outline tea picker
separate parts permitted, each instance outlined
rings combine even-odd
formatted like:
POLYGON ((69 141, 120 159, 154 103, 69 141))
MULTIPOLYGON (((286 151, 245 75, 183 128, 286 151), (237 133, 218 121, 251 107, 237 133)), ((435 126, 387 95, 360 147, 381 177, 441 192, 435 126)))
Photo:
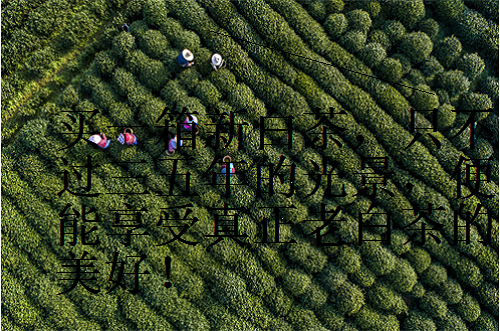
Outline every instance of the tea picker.
POLYGON ((122 134, 121 132, 119 136, 117 139, 123 146, 123 144, 132 145, 137 145, 138 143, 137 138, 133 133, 132 129, 128 128, 127 129, 126 128, 122 134))
POLYGON ((232 162, 231 164, 231 159, 229 156, 225 156, 223 159, 224 164, 222 166, 222 174, 226 176, 227 172, 226 166, 229 161, 229 177, 232 177, 235 173, 235 168, 233 164, 232 162))
POLYGON ((185 118, 184 123, 184 128, 189 131, 193 130, 197 130, 194 132, 197 134, 199 133, 198 122, 198 118, 193 115, 189 115, 185 118))
POLYGON ((129 27, 128 23, 124 23, 121 27, 121 31, 128 32, 129 32, 130 25, 129 27))
POLYGON ((105 149, 109 147, 111 141, 109 140, 107 140, 106 136, 103 134, 96 134, 89 137, 89 142, 93 143, 94 144, 103 149, 105 149))
POLYGON ((180 66, 183 67, 189 67, 193 65, 194 63, 194 56, 192 52, 185 48, 177 58, 177 60, 180 66))
POLYGON ((213 69, 217 71, 218 69, 225 68, 225 62, 220 54, 216 53, 212 55, 211 62, 213 69))
POLYGON ((168 143, 168 150, 164 152, 169 156, 174 154, 178 146, 182 146, 182 140, 179 140, 179 145, 177 142, 177 136, 174 136, 174 138, 171 138, 168 143))

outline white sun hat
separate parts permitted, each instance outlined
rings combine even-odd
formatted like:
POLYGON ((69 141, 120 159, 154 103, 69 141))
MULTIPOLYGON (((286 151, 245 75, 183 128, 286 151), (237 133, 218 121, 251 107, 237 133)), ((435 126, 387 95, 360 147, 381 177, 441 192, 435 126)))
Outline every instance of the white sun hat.
POLYGON ((217 53, 213 54, 213 55, 211 59, 213 65, 217 66, 221 65, 223 60, 221 55, 217 53))
POLYGON ((194 58, 194 56, 192 52, 187 49, 184 49, 182 52, 182 54, 183 58, 187 61, 192 61, 194 58))
POLYGON ((102 139, 99 134, 96 134, 89 137, 89 141, 95 143, 95 144, 99 144, 102 139))

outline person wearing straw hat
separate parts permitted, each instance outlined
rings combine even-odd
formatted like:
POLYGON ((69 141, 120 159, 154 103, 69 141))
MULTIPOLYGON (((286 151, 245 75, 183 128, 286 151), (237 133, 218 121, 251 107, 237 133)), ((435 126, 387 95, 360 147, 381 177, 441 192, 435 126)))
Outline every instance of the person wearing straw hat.
POLYGON ((225 67, 225 62, 220 54, 216 53, 212 55, 211 62, 213 69, 217 71, 217 70, 225 67))
POLYGON ((174 138, 171 138, 168 143, 168 150, 164 152, 169 156, 174 154, 178 146, 182 146, 182 140, 179 141, 179 145, 177 142, 177 136, 174 136, 174 138))
POLYGON ((178 62, 181 67, 189 67, 193 65, 194 63, 194 56, 192 52, 185 48, 177 58, 178 62))
POLYGON ((89 142, 102 149, 105 149, 109 147, 111 141, 106 138, 105 134, 96 134, 89 137, 89 142))
POLYGON ((132 145, 137 145, 138 143, 137 137, 134 135, 132 129, 128 128, 124 130, 124 133, 120 133, 119 137, 117 139, 123 146, 123 144, 132 145))
POLYGON ((184 125, 183 125, 185 129, 191 131, 191 130, 195 130, 195 133, 198 134, 199 130, 197 124, 198 126, 198 118, 193 115, 189 115, 185 118, 184 123, 184 125))

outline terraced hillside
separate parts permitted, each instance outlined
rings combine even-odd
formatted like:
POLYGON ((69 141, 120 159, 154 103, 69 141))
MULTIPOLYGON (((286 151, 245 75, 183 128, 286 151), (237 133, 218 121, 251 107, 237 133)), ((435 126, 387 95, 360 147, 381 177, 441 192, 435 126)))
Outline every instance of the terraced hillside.
POLYGON ((496 1, 280 0, 86 0, 2 1, 2 243, 2 329, 12 330, 498 330, 498 26, 496 1), (90 135, 103 132, 112 143, 102 150, 88 142, 90 135), (122 145, 115 139, 129 127, 138 139, 138 145, 122 145), (194 53, 194 65, 182 68, 176 59, 184 48, 194 53), (165 154, 167 141, 175 135, 184 141, 173 156, 165 154), (198 135, 181 127, 188 113, 198 118, 198 135), (228 178, 220 171, 229 155, 237 174, 228 178), (215 71, 209 61, 218 52, 227 64, 215 71))

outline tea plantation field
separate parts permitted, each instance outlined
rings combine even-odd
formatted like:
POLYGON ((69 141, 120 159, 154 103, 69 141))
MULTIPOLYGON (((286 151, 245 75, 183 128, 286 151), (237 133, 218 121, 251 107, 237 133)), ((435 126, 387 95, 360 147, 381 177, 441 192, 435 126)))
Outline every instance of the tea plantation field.
POLYGON ((2 0, 1 126, 2 152, 2 304, 1 325, 3 330, 419 330, 498 330, 498 158, 498 1, 345 0, 2 0), (111 143, 105 150, 88 141, 90 135, 103 133, 111 143), (193 66, 181 67, 177 58, 185 48, 194 54, 193 66), (126 131, 135 134, 137 145, 120 144, 117 138, 126 131), (198 118, 197 134, 182 125, 189 114, 198 118), (213 53, 220 53, 226 65, 215 70, 211 63, 213 53), (178 142, 174 155, 164 153, 174 135, 178 142), (221 168, 235 165, 235 175, 227 178, 221 168))

